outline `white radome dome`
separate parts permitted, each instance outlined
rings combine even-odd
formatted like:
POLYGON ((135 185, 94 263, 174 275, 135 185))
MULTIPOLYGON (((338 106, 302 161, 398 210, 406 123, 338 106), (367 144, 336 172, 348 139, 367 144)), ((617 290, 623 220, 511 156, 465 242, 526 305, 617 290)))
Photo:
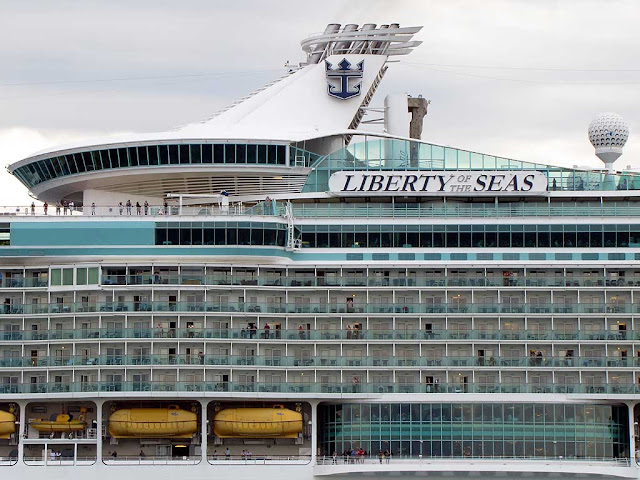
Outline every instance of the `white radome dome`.
POLYGON ((629 135, 629 128, 627 124, 621 116, 615 113, 602 113, 597 115, 591 122, 588 129, 589 140, 596 149, 611 147, 621 149, 625 145, 629 135))

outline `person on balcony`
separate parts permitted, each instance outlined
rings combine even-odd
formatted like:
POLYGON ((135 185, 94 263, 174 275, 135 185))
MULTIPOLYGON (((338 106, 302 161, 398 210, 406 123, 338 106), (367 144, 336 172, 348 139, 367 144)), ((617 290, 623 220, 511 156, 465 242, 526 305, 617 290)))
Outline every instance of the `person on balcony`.
POLYGON ((270 327, 268 323, 265 323, 264 328, 264 337, 265 339, 269 339, 270 337, 270 327))

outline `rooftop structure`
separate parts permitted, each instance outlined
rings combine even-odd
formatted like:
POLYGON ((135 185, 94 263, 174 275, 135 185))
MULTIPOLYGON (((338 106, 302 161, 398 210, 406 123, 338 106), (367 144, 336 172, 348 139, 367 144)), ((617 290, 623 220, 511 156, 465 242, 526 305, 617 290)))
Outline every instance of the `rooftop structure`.
POLYGON ((596 155, 605 163, 607 170, 611 170, 614 162, 619 158, 622 153, 622 149, 626 143, 629 136, 629 128, 627 124, 620 115, 613 113, 603 113, 597 115, 590 124, 588 129, 589 139, 596 151, 596 155))

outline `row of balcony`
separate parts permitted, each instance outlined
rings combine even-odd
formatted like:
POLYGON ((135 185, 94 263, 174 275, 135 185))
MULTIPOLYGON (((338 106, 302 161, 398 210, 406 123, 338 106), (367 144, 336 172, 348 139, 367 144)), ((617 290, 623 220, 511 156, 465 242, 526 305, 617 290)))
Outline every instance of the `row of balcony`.
POLYGON ((207 355, 201 354, 123 355, 89 355, 62 356, 12 357, 0 358, 0 368, 19 367, 84 366, 91 365, 102 366, 125 365, 129 366, 156 365, 260 366, 313 367, 386 367, 390 366, 407 367, 427 366, 448 367, 568 367, 576 368, 589 367, 640 367, 640 357, 600 356, 481 356, 413 357, 371 356, 337 356, 326 357, 267 355, 207 355))
MULTIPOLYGON (((233 275, 152 274, 148 273, 129 275, 102 275, 101 284, 105 286, 120 285, 188 285, 223 286, 271 286, 294 287, 353 287, 366 286, 377 287, 384 286, 395 287, 404 286, 427 287, 495 287, 500 286, 519 287, 621 287, 640 286, 640 278, 632 277, 617 278, 593 277, 584 278, 574 277, 476 277, 445 277, 436 279, 425 277, 404 277, 349 276, 315 277, 279 276, 261 275, 257 276, 233 275)), ((48 280, 39 278, 13 277, 0 279, 0 288, 37 288, 48 287, 48 280)))
POLYGON ((420 287, 471 286, 522 286, 541 287, 548 286, 567 287, 578 286, 593 287, 640 286, 640 278, 631 277, 621 278, 611 278, 591 276, 587 278, 561 277, 554 276, 546 277, 537 276, 533 277, 493 277, 463 276, 436 278, 414 276, 410 277, 402 276, 352 276, 310 277, 261 275, 257 276, 237 275, 195 275, 137 274, 135 275, 102 275, 102 285, 140 285, 144 284, 179 285, 206 285, 210 286, 231 285, 258 286, 315 287, 394 286, 416 286, 420 287))
POLYGON ((8 278, 4 278, 0 279, 0 288, 44 288, 49 286, 48 278, 26 277, 12 277, 8 278))
POLYGON ((334 383, 310 383, 222 382, 170 382, 122 381, 116 382, 61 382, 0 384, 0 394, 68 393, 77 392, 190 392, 265 393, 356 394, 413 393, 493 393, 498 394, 515 393, 608 394, 640 394, 640 384, 627 383, 571 384, 544 383, 540 384, 488 383, 366 383, 362 382, 334 383))
POLYGON ((339 304, 315 303, 269 303, 227 302, 198 302, 148 301, 146 302, 85 302, 22 304, 5 304, 0 307, 0 314, 18 315, 35 314, 60 314, 98 312, 218 312, 233 313, 237 312, 258 313, 304 313, 308 314, 325 313, 416 314, 467 314, 471 313, 488 314, 502 313, 513 314, 529 313, 533 314, 606 313, 619 314, 640 313, 640 304, 628 304, 620 302, 610 303, 564 303, 560 304, 540 303, 518 304, 473 303, 372 303, 364 304, 348 302, 339 304))
POLYGON ((619 330, 620 325, 614 324, 615 329, 605 330, 581 330, 564 328, 559 330, 491 329, 464 329, 458 328, 421 330, 417 329, 364 329, 360 328, 346 329, 281 329, 272 327, 268 329, 245 328, 112 328, 32 330, 6 330, 0 332, 0 341, 22 341, 109 339, 164 339, 168 338, 189 339, 288 340, 472 340, 497 341, 501 340, 562 341, 587 340, 604 341, 640 340, 640 331, 619 330))

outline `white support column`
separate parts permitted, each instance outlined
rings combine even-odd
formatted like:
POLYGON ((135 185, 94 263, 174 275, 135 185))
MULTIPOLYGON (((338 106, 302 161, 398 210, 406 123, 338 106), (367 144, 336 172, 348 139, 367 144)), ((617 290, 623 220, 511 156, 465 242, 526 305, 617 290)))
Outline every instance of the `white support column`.
POLYGON ((23 465, 24 457, 24 443, 23 439, 26 438, 27 431, 26 418, 26 412, 27 402, 19 402, 17 403, 19 410, 19 419, 18 442, 18 463, 23 465))
POLYGON ((77 465, 78 455, 78 445, 77 441, 75 442, 74 443, 74 457, 73 464, 74 466, 77 465))
POLYGON ((202 464, 207 464, 207 455, 208 443, 207 432, 208 422, 207 401, 200 401, 201 415, 201 446, 202 464))
POLYGON ((318 430, 318 424, 317 426, 318 418, 318 402, 314 401, 311 404, 311 423, 312 421, 311 430, 311 465, 313 466, 316 464, 317 460, 318 440, 317 438, 318 430))
POLYGON ((96 408, 96 423, 97 427, 96 438, 96 464, 101 466, 103 457, 102 456, 103 443, 102 430, 103 425, 102 418, 103 412, 104 400, 95 400, 96 408))
POLYGON ((636 448, 636 440, 635 436, 636 432, 635 417, 634 412, 635 402, 627 402, 628 412, 629 432, 630 448, 629 457, 631 466, 635 466, 637 460, 635 456, 636 448))

